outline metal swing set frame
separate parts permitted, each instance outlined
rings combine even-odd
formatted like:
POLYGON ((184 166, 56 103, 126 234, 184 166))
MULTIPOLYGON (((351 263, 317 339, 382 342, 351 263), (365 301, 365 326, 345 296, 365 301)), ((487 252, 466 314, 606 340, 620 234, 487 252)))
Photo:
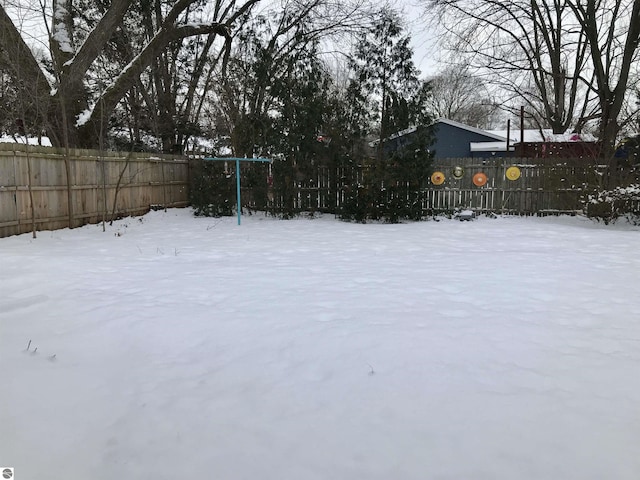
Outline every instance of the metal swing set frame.
POLYGON ((248 162, 269 163, 273 163, 271 159, 257 157, 251 158, 243 157, 245 158, 229 157, 206 157, 202 160, 207 161, 221 161, 228 162, 235 161, 236 167, 236 182, 237 216, 237 224, 241 226, 241 216, 242 212, 241 207, 241 193, 240 170, 240 162, 244 161, 248 162))

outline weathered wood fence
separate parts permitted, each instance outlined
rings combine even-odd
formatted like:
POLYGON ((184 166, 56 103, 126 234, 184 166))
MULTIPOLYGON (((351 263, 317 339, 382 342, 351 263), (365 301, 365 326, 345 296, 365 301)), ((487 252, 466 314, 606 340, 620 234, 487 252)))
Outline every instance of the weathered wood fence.
MULTIPOLYGON (((429 182, 422 191, 423 209, 426 215, 469 209, 479 212, 488 212, 523 215, 573 214, 582 212, 588 195, 603 189, 640 183, 640 168, 622 167, 613 171, 593 160, 583 158, 575 159, 542 158, 536 159, 510 158, 452 158, 434 161, 433 171, 442 173, 445 181, 439 185, 429 182), (487 179, 486 184, 479 186, 472 181, 477 173, 483 173, 487 179), (506 174, 509 167, 518 167, 519 178, 509 179, 506 174), (462 176, 454 176, 454 170, 457 166, 462 172, 462 176)), ((283 208, 301 211, 338 212, 345 199, 345 190, 349 188, 355 174, 360 178, 367 174, 361 169, 354 173, 353 167, 318 167, 286 177, 289 184, 282 195, 282 185, 278 185, 278 162, 272 167, 276 177, 271 193, 265 194, 267 180, 255 181, 256 174, 265 176, 267 171, 265 166, 248 166, 243 169, 243 206, 260 210, 271 209, 276 212, 283 208), (269 197, 267 208, 261 200, 269 197)), ((236 182, 232 177, 227 182, 236 182)))
MULTIPOLYGON (((198 158, 144 153, 105 152, 70 149, 67 163, 65 150, 17 144, 0 144, 0 237, 38 230, 50 230, 98 222, 120 216, 143 214, 154 206, 176 207, 189 205, 189 189, 198 173, 198 158)), ((582 212, 587 195, 603 189, 640 183, 640 168, 625 167, 612 171, 607 167, 586 159, 461 158, 435 161, 432 169, 442 173, 444 180, 439 186, 429 181, 422 192, 424 214, 452 212, 458 209, 524 215, 537 215, 582 212), (472 180, 477 172, 487 176, 487 183, 478 187, 472 180), (518 167, 520 175, 517 179, 510 180, 506 174, 508 167, 518 167), (463 170, 461 177, 453 174, 456 166, 463 170)), ((243 167, 243 206, 251 208, 277 212, 285 207, 291 211, 339 212, 354 179, 366 174, 365 170, 348 167, 320 167, 278 174, 278 162, 271 167, 260 165, 243 167)), ((229 182, 228 195, 235 195, 235 179, 226 172, 220 185, 224 189, 223 182, 229 182)))
POLYGON ((438 160, 434 165, 434 170, 444 173, 445 181, 440 185, 429 184, 424 207, 431 211, 438 212, 459 209, 470 209, 475 211, 527 215, 537 215, 567 213, 576 213, 582 211, 586 197, 591 193, 606 186, 611 173, 607 167, 597 164, 594 160, 580 159, 469 158, 438 160), (487 183, 481 186, 474 184, 474 177, 477 173, 486 175, 487 183), (507 178, 507 169, 516 166, 519 177, 514 179, 507 178), (456 178, 453 171, 456 167, 461 168, 463 172, 461 178, 456 178))
POLYGON ((68 227, 70 222, 75 227, 89 223, 95 223, 115 217, 146 213, 153 205, 170 206, 187 206, 188 200, 189 168, 185 157, 140 153, 106 152, 70 149, 67 164, 66 150, 20 144, 0 144, 0 237, 29 232, 34 228, 38 230, 52 230, 68 227), (67 180, 67 165, 70 174, 67 180))

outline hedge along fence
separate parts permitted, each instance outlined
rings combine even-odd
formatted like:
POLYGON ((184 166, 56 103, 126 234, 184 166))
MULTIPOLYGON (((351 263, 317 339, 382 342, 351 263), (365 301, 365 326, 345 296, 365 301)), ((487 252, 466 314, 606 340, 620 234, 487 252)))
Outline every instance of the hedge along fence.
MULTIPOLYGON (((421 190, 422 211, 425 216, 468 209, 478 212, 524 215, 574 214, 583 212, 589 195, 608 189, 640 183, 640 169, 627 166, 614 171, 589 159, 455 158, 435 160, 431 171, 441 173, 445 180, 438 186, 430 180, 421 190), (487 177, 486 184, 479 186, 472 181, 479 172, 487 177), (520 176, 512 181, 506 174, 510 167, 517 167, 520 176), (453 174, 456 167, 463 170, 459 179, 453 174)), ((347 198, 352 197, 354 185, 366 183, 366 168, 320 166, 293 171, 279 171, 291 168, 275 161, 270 172, 265 165, 246 165, 242 167, 242 191, 243 207, 288 216, 295 213, 316 211, 340 214, 347 198)), ((209 205, 213 208, 208 214, 231 214, 235 203, 235 177, 229 168, 226 172, 221 165, 205 164, 192 158, 191 168, 194 179, 192 186, 194 205, 203 205, 213 198, 202 191, 208 188, 216 192, 216 197, 209 205)))
MULTIPOLYGON (((272 164, 241 162, 241 194, 242 206, 250 211, 262 211, 286 217, 302 212, 335 212, 343 200, 344 171, 348 173, 356 170, 344 167, 332 168, 321 166, 306 166, 299 168, 276 160, 272 164)), ((197 215, 221 216, 233 214, 236 206, 236 190, 235 163, 231 161, 226 165, 222 162, 203 162, 204 154, 187 154, 191 157, 190 162, 191 179, 190 188, 190 201, 197 215)))
POLYGON ((152 206, 178 207, 188 205, 189 162, 183 157, 144 153, 110 152, 71 149, 66 163, 66 150, 20 144, 0 144, 0 237, 29 232, 33 230, 51 230, 97 222, 127 215, 145 214, 152 206), (69 168, 69 183, 67 179, 67 164, 69 168))

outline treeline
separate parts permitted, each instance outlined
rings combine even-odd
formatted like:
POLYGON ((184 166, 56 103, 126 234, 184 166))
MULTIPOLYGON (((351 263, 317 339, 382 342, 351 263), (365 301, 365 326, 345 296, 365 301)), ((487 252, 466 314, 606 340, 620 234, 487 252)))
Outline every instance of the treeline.
POLYGON ((206 140, 209 150, 241 156, 258 154, 293 158, 297 162, 312 162, 315 150, 328 144, 342 155, 362 157, 370 142, 379 140, 371 157, 380 160, 385 156, 382 139, 408 126, 428 123, 430 117, 441 116, 485 128, 499 126, 526 105, 526 126, 552 129, 554 133, 593 132, 601 142, 605 159, 610 157, 621 137, 638 131, 640 0, 597 1, 461 0, 422 0, 422 17, 410 21, 432 31, 439 44, 435 51, 448 67, 426 80, 415 67, 403 16, 390 7, 364 0, 284 0, 277 4, 260 0, 164 0, 56 0, 39 4, 8 0, 0 6, 0 131, 15 138, 47 137, 54 146, 175 152, 206 140))
POLYGON ((262 9, 259 0, 203 2, 192 0, 149 2, 145 0, 114 0, 110 2, 55 0, 49 10, 29 12, 49 19, 43 38, 36 38, 28 16, 16 11, 19 5, 0 6, 0 127, 4 135, 46 137, 57 147, 110 148, 175 152, 203 142, 213 150, 241 155, 289 155, 294 152, 317 149, 318 136, 344 148, 363 148, 357 143, 425 120, 426 83, 420 81, 402 19, 395 11, 358 1, 334 2, 329 0, 287 1, 273 9, 262 9), (40 50, 43 40, 49 51, 40 50))

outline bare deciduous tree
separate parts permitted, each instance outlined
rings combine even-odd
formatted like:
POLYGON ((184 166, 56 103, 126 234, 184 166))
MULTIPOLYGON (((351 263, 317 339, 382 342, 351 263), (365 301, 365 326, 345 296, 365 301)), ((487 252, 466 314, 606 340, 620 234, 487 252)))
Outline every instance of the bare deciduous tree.
POLYGON ((629 103, 629 93, 635 87, 638 76, 632 71, 638 64, 640 32, 640 0, 589 0, 581 1, 559 0, 540 1, 534 0, 427 0, 427 4, 437 10, 444 29, 447 46, 464 55, 464 60, 486 72, 492 73, 495 81, 506 87, 525 103, 541 125, 551 127, 555 133, 562 133, 569 129, 581 130, 587 122, 597 120, 600 140, 603 146, 602 155, 609 159, 613 158, 614 147, 621 125, 628 122, 623 116, 629 103))
POLYGON ((87 32, 75 31, 73 0, 54 0, 51 11, 46 13, 49 19, 50 72, 40 63, 15 26, 4 6, 0 5, 0 63, 20 86, 20 95, 46 99, 39 117, 30 119, 33 123, 42 122, 54 145, 63 146, 96 147, 101 123, 108 118, 128 92, 140 82, 140 77, 169 47, 188 38, 203 35, 220 37, 224 39, 219 48, 229 49, 234 22, 256 4, 260 0, 246 0, 239 4, 232 0, 217 0, 206 8, 195 0, 175 0, 165 3, 156 11, 154 29, 141 45, 134 45, 129 63, 123 66, 120 73, 101 88, 89 84, 88 80, 98 65, 108 43, 119 34, 123 19, 133 4, 134 0, 114 0, 102 11, 97 12, 99 16, 95 24, 87 32), (187 21, 187 12, 200 11, 199 21, 187 21))
POLYGON ((427 106, 435 117, 457 121, 469 125, 485 128, 493 128, 497 115, 498 107, 490 92, 482 79, 471 74, 466 67, 453 66, 448 68, 428 80, 431 86, 431 95, 427 100, 427 106))
POLYGON ((328 50, 318 47, 323 41, 335 47, 340 41, 341 37, 364 31, 370 25, 372 16, 370 4, 361 0, 349 0, 338 3, 331 0, 284 0, 278 10, 269 10, 247 19, 243 28, 238 30, 229 64, 228 75, 209 93, 209 106, 218 129, 217 135, 229 135, 235 155, 253 155, 255 146, 268 143, 264 137, 270 123, 269 116, 280 107, 273 88, 274 84, 290 75, 296 58, 302 58, 310 52, 328 50))
POLYGON ((549 127, 556 133, 563 133, 577 124, 579 114, 590 100, 589 91, 580 75, 585 67, 588 51, 588 43, 585 35, 576 25, 569 3, 565 0, 540 1, 532 0, 428 0, 427 4, 438 12, 437 18, 445 32, 442 38, 446 47, 462 55, 459 60, 490 75, 493 83, 506 89, 527 104, 529 110, 542 126, 549 127))
POLYGON ((569 2, 582 31, 588 40, 593 76, 595 80, 594 89, 597 94, 599 106, 599 136, 603 144, 603 154, 605 158, 612 158, 621 123, 626 120, 620 118, 631 90, 632 69, 637 66, 639 54, 640 30, 640 0, 619 0, 615 1, 593 0, 569 2))

